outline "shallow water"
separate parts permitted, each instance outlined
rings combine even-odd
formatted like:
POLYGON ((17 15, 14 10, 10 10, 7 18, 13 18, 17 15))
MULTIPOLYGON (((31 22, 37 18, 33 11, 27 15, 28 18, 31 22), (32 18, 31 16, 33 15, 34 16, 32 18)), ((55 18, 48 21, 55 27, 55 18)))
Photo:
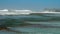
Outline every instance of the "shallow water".
MULTIPOLYGON (((47 17, 47 16, 35 16, 35 15, 28 15, 28 16, 0 16, 0 19, 7 19, 7 18, 10 18, 10 19, 16 19, 16 21, 19 21, 15 23, 12 23, 15 26, 16 25, 16 26, 21 24, 21 22, 20 22, 21 20, 25 20, 26 22, 22 23, 23 25, 24 23, 28 23, 33 25, 20 26, 20 27, 12 27, 8 29, 13 30, 13 31, 5 31, 5 30, 0 30, 0 32, 1 34, 8 34, 9 33, 9 34, 60 34, 60 17, 58 18, 57 17, 47 17), (52 19, 55 20, 55 21, 49 21, 49 20, 52 20, 52 19), (37 22, 33 20, 37 20, 37 22), (46 21, 44 21, 45 19, 46 21), (38 22, 39 19, 39 22, 38 22), (12 32, 15 31, 15 32, 12 32), (52 27, 52 26, 54 26, 52 27), (54 19, 53 18, 54 18, 54 19), (56 18, 56 19, 55 18, 56 18), (42 20, 42 21, 41 20, 42 20), (56 21, 57 20, 57 21, 56 21), (55 27, 56 26, 56 27, 55 27)), ((0 22, 6 21, 4 20, 2 21, 2 20, 0 20, 0 22)), ((0 23, 1 24, 1 23, 0 23)))
POLYGON ((60 28, 45 28, 35 27, 29 26, 27 27, 14 27, 10 29, 12 30, 19 31, 23 33, 29 33, 34 34, 32 33, 36 34, 40 34, 38 33, 45 34, 60 34, 60 28))
POLYGON ((49 22, 28 22, 26 23, 35 24, 40 24, 48 26, 60 26, 60 21, 53 21, 49 22))
POLYGON ((10 31, 4 30, 0 30, 0 34, 21 34, 19 33, 10 31))

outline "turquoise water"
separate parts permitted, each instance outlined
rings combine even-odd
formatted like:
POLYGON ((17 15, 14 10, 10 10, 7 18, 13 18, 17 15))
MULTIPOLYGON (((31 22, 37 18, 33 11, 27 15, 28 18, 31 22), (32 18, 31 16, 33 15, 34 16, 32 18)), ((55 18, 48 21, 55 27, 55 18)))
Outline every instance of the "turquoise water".
POLYGON ((35 24, 40 24, 48 26, 60 26, 60 21, 54 21, 50 22, 28 22, 26 23, 35 24))
POLYGON ((34 27, 30 26, 32 27, 19 27, 15 28, 17 27, 11 28, 12 29, 16 31, 21 31, 23 33, 29 33, 34 34, 32 33, 36 34, 40 34, 38 33, 45 34, 60 34, 60 28, 44 28, 34 27))
POLYGON ((5 30, 0 30, 0 32, 1 34, 8 34, 9 33, 9 34, 60 34, 60 17, 47 17, 47 16, 36 16, 36 15, 28 15, 28 16, 0 16, 0 23, 3 26, 4 24, 7 25, 8 28, 8 24, 10 24, 11 27, 11 24, 14 25, 14 27, 9 28, 10 30, 12 30, 12 31, 5 31, 5 30), (17 26, 17 25, 20 25, 23 24, 24 26, 17 26), (30 24, 30 25, 27 25, 25 26, 24 24, 30 24), (13 32, 14 30, 15 32, 13 32), (8 22, 6 23, 6 22, 8 22), (33 24, 31 25, 31 24, 33 24), (14 20, 14 21, 13 21, 14 20), (23 23, 24 22, 24 23, 23 23), (7 23, 8 23, 8 24, 7 23), (3 25, 2 24, 3 24, 3 25), (53 26, 53 27, 52 27, 53 26))

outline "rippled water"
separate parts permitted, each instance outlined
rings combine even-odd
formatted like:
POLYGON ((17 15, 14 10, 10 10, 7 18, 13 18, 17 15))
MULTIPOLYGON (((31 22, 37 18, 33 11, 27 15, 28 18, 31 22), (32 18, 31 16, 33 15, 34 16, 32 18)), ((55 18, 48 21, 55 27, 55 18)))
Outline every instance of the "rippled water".
MULTIPOLYGON (((4 21, 5 22, 5 20, 2 20, 2 19, 6 19, 9 18, 8 21, 9 19, 16 19, 16 22, 15 22, 14 23, 12 22, 13 25, 15 26, 16 25, 17 26, 17 25, 21 25, 21 23, 24 25, 26 23, 27 24, 27 23, 31 25, 26 25, 26 26, 18 26, 18 27, 12 27, 8 29, 12 30, 12 31, 6 31, 6 30, 2 30, 0 31, 1 34, 5 34, 5 33, 8 34, 9 33, 9 34, 60 34, 60 17, 47 17, 47 16, 36 16, 36 15, 28 15, 28 16, 0 16, 0 22, 3 22, 4 21), (24 23, 21 22, 19 21, 24 21, 24 23), (14 31, 14 32, 13 31, 14 31)), ((7 22, 6 25, 7 25, 7 22)), ((11 22, 10 23, 11 23, 11 22)), ((1 24, 1 23, 0 23, 1 24)), ((11 25, 10 25, 11 26, 11 25)))

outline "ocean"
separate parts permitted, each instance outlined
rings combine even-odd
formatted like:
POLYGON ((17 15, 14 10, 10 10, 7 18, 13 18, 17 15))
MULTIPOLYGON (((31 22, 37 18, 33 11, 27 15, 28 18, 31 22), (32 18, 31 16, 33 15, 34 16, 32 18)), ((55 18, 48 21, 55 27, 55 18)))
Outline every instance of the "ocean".
POLYGON ((0 27, 6 27, 10 30, 0 30, 0 33, 3 34, 60 34, 60 17, 55 17, 45 16, 33 15, 21 15, 19 16, 0 16, 0 27), (8 28, 9 27, 11 28, 8 28))

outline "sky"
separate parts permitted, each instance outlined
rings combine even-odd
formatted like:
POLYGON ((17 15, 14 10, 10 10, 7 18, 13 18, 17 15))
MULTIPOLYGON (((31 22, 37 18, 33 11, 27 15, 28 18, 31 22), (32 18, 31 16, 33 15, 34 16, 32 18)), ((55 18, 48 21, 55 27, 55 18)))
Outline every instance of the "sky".
POLYGON ((0 9, 22 9, 35 10, 40 10, 46 8, 60 8, 60 0, 0 0, 0 9))

